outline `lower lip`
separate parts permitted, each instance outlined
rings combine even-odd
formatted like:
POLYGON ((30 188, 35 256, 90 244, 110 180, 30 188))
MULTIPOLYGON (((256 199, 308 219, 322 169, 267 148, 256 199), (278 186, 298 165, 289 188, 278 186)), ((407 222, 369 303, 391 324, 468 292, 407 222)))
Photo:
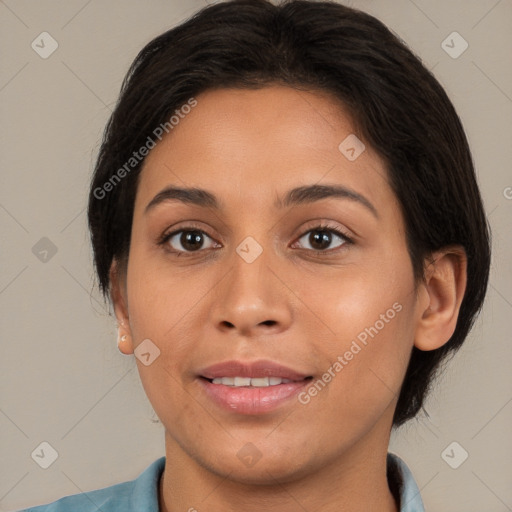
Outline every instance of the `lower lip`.
POLYGON ((301 390, 310 383, 311 379, 264 387, 235 387, 219 384, 214 384, 204 378, 200 377, 199 380, 207 394, 214 402, 226 410, 240 414, 255 415, 273 411, 283 405, 293 397, 297 395, 301 390))

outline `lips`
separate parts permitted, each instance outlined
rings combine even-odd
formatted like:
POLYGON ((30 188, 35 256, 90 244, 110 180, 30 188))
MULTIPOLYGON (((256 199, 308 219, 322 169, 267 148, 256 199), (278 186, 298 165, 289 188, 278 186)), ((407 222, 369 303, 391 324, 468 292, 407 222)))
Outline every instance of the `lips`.
POLYGON ((250 363, 232 360, 210 366, 199 371, 198 379, 201 388, 211 402, 230 414, 247 415, 257 415, 269 413, 299 403, 292 398, 308 385, 312 377, 306 374, 268 360, 262 360, 250 363))
POLYGON ((211 381, 216 378, 230 377, 231 378, 239 377, 246 378, 255 378, 274 377, 297 382, 305 379, 311 375, 296 371, 290 368, 273 362, 268 360, 261 360, 250 363, 245 363, 241 361, 232 360, 210 366, 199 371, 199 376, 211 381))

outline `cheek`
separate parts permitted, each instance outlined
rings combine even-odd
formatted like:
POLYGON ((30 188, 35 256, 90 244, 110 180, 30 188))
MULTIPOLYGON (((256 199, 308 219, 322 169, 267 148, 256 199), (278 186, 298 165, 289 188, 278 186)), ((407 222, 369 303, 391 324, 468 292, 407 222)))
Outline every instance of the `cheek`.
POLYGON ((144 241, 134 238, 130 255, 127 278, 128 286, 128 306, 130 318, 130 324, 136 339, 150 338, 163 341, 165 333, 172 337, 172 329, 177 328, 193 307, 208 291, 208 282, 202 272, 196 269, 183 267, 166 259, 163 255, 156 253, 161 249, 145 248, 144 241))
POLYGON ((323 429, 327 423, 330 429, 344 435, 346 440, 352 440, 371 429, 392 403, 398 399, 400 388, 404 377, 413 340, 410 330, 412 310, 398 300, 390 303, 383 301, 383 308, 373 307, 363 315, 356 307, 354 312, 347 307, 344 311, 346 316, 340 317, 337 326, 338 335, 331 337, 320 349, 324 373, 318 377, 300 398, 304 408, 301 416, 295 416, 298 421, 311 422, 314 429, 323 429))
POLYGON ((188 384, 187 380, 190 376, 184 373, 184 369, 193 367, 198 340, 204 337, 200 331, 204 326, 206 311, 205 306, 207 298, 217 278, 207 266, 201 270, 197 267, 181 268, 177 264, 172 265, 162 257, 157 258, 134 246, 135 250, 130 255, 127 278, 128 284, 128 299, 130 323, 135 346, 147 339, 154 343, 160 352, 158 358, 148 367, 137 361, 141 380, 152 403, 161 401, 166 394, 165 389, 174 389, 165 400, 176 405, 182 403, 175 410, 181 410, 182 406, 188 402, 187 397, 180 394, 183 387, 188 384))
MULTIPOLYGON (((336 273, 331 271, 327 276, 317 275, 301 279, 300 290, 305 307, 316 314, 326 328, 325 332, 335 340, 348 340, 353 339, 376 324, 379 331, 389 330, 387 326, 394 324, 393 328, 397 328, 395 316, 399 316, 402 303, 411 293, 412 281, 405 271, 399 274, 400 270, 396 265, 387 265, 383 263, 377 267, 369 265, 357 267, 347 267, 336 273)), ((360 338, 365 338, 363 333, 360 338)))
POLYGON ((319 311, 318 315, 329 329, 330 334, 322 338, 323 359, 327 361, 325 371, 331 370, 336 376, 333 380, 332 392, 338 394, 351 410, 357 410, 358 405, 374 400, 382 403, 391 400, 401 385, 414 339, 413 321, 414 309, 414 300, 412 275, 402 270, 406 267, 395 264, 388 266, 384 264, 374 271, 368 267, 366 272, 345 272, 337 279, 326 280, 321 293, 310 308, 319 311))

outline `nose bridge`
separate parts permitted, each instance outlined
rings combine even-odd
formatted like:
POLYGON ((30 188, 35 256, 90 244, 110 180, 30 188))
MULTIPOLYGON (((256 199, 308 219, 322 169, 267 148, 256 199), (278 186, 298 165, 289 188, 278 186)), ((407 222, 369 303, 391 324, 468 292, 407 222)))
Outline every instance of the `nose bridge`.
POLYGON ((264 324, 274 326, 278 323, 281 328, 289 322, 290 313, 282 283, 277 279, 272 268, 276 264, 275 259, 272 255, 272 248, 267 237, 265 242, 260 234, 261 244, 255 237, 247 236, 235 248, 229 262, 231 270, 218 288, 213 313, 213 319, 216 325, 228 325, 233 326, 241 331, 247 332, 264 324))
POLYGON ((236 248, 232 256, 232 270, 228 288, 229 297, 224 297, 229 301, 239 304, 239 308, 252 309, 268 301, 273 294, 269 293, 269 289, 274 287, 276 284, 271 282, 273 276, 270 270, 270 266, 272 258, 269 258, 269 253, 271 249, 265 243, 265 247, 254 238, 249 236, 244 239, 236 248))

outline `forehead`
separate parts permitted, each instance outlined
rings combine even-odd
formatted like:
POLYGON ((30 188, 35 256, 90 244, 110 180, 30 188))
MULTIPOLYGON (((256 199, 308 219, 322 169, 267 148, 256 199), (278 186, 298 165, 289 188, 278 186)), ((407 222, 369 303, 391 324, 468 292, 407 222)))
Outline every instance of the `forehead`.
MULTIPOLYGON (((136 210, 142 208, 165 186, 172 184, 184 187, 197 187, 213 191, 220 199, 236 197, 249 205, 251 199, 261 201, 264 196, 269 206, 282 196, 281 192, 300 185, 339 183, 364 195, 374 202, 388 201, 390 192, 383 162, 370 146, 358 137, 350 116, 342 104, 326 93, 301 91, 283 86, 272 86, 254 90, 244 89, 221 89, 207 91, 196 97, 197 105, 180 116, 179 121, 146 157, 137 193, 136 210), (343 150, 347 149, 347 139, 351 145, 364 144, 364 151, 354 160, 349 160, 343 150)), ((361 151, 362 145, 355 149, 361 151)))

